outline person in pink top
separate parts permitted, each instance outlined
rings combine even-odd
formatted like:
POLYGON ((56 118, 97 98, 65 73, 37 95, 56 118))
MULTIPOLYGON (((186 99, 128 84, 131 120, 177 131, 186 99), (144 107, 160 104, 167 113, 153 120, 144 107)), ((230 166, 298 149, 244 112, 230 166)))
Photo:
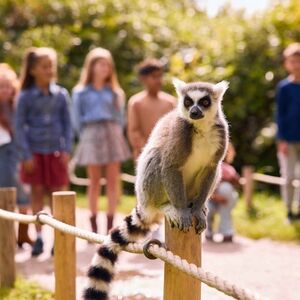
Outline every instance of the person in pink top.
POLYGON ((231 213, 238 199, 238 194, 236 189, 239 185, 239 181, 240 177, 239 175, 231 164, 233 162, 235 155, 235 149, 231 143, 228 148, 228 151, 224 161, 222 163, 222 177, 220 183, 211 198, 208 204, 208 208, 209 210, 207 220, 207 229, 205 235, 207 240, 213 241, 214 232, 213 231, 215 214, 216 216, 217 212, 220 216, 220 221, 218 231, 220 233, 223 235, 223 242, 232 242, 233 240, 234 230, 232 224, 232 220, 231 213))

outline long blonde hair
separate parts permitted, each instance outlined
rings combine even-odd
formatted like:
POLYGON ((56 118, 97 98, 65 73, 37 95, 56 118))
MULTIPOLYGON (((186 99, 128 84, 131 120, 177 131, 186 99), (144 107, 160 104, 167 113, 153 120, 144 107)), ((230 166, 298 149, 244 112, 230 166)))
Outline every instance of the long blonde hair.
MULTIPOLYGON (((29 88, 35 83, 35 79, 31 73, 32 70, 37 63, 38 63, 39 59, 46 57, 50 59, 53 63, 55 65, 55 69, 56 71, 57 56, 56 52, 54 49, 47 47, 42 47, 38 48, 36 47, 32 47, 27 50, 27 51, 24 58, 21 73, 20 79, 21 85, 21 89, 24 89, 29 88)), ((53 79, 56 80, 56 74, 55 74, 53 79)))
MULTIPOLYGON (((0 63, 0 80, 4 79, 8 80, 11 84, 13 89, 13 93, 10 99, 8 99, 8 105, 9 111, 11 114, 14 110, 15 106, 15 99, 18 92, 19 86, 19 84, 17 76, 14 70, 8 64, 4 63, 0 63)), ((11 136, 12 134, 12 128, 13 126, 9 117, 7 114, 7 111, 5 111, 4 107, 0 102, 0 125, 10 132, 11 136)))
POLYGON ((125 100, 125 96, 124 92, 119 83, 117 75, 113 58, 109 50, 99 47, 97 47, 90 51, 87 55, 85 59, 83 67, 81 72, 79 81, 73 90, 78 90, 83 88, 92 83, 93 78, 92 77, 92 70, 95 63, 100 59, 105 59, 109 64, 111 68, 111 75, 107 78, 106 85, 109 86, 116 95, 115 99, 117 107, 119 108, 123 106, 125 100))

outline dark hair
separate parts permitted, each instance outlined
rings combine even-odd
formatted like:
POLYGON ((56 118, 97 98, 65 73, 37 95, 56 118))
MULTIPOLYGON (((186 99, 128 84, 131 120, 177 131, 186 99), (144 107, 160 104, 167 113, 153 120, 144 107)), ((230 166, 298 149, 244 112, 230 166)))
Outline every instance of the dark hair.
POLYGON ((47 57, 51 59, 55 64, 56 62, 56 53, 54 49, 46 47, 36 48, 37 47, 33 47, 28 49, 26 53, 24 58, 23 63, 20 79, 20 87, 21 89, 25 89, 30 87, 35 83, 35 79, 31 72, 33 68, 38 62, 40 58, 47 57))
POLYGON ((145 76, 150 74, 156 71, 163 71, 163 64, 157 59, 151 58, 147 58, 149 59, 146 59, 138 65, 138 74, 141 76, 145 76))

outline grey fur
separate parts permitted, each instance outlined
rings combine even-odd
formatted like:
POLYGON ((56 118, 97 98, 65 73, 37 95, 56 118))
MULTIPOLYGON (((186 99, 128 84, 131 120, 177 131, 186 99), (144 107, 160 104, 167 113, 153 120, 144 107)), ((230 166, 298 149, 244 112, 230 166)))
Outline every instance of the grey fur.
MULTIPOLYGON (((192 184, 192 189, 197 189, 197 194, 191 198, 188 197, 188 188, 182 169, 190 156, 193 146, 197 139, 201 139, 203 135, 201 125, 202 119, 196 121, 186 118, 176 109, 161 119, 153 131, 138 161, 137 172, 136 191, 138 202, 139 211, 144 211, 148 216, 150 223, 152 218, 157 219, 162 211, 171 225, 177 227, 181 230, 187 231, 192 224, 192 219, 196 219, 196 231, 199 233, 205 229, 205 202, 213 191, 220 177, 220 163, 223 158, 227 148, 228 138, 228 131, 226 122, 221 109, 221 105, 219 105, 214 116, 207 115, 203 118, 213 117, 210 127, 205 129, 211 132, 205 132, 206 136, 212 133, 216 133, 218 137, 215 146, 215 154, 209 161, 196 172, 192 184)), ((216 98, 213 84, 198 82, 196 83, 191 83, 179 88, 179 101, 182 101, 183 96, 190 90, 201 90, 207 92, 212 98, 216 98)), ((200 148, 198 156, 202 155, 200 148)), ((214 99, 220 102, 222 99, 214 99)))

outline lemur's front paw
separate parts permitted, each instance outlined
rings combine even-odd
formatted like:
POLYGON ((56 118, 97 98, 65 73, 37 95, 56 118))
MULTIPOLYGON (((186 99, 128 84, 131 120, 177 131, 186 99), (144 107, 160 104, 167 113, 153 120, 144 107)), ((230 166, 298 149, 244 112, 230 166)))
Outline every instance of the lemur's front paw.
POLYGON ((172 228, 177 228, 182 231, 187 232, 192 225, 192 217, 191 210, 190 208, 180 209, 176 209, 176 208, 172 206, 168 206, 168 207, 164 209, 164 213, 167 220, 172 228))
POLYGON ((200 208, 200 209, 192 211, 192 215, 195 220, 195 230, 197 234, 201 234, 206 228, 207 225, 206 218, 207 209, 205 208, 200 208))

